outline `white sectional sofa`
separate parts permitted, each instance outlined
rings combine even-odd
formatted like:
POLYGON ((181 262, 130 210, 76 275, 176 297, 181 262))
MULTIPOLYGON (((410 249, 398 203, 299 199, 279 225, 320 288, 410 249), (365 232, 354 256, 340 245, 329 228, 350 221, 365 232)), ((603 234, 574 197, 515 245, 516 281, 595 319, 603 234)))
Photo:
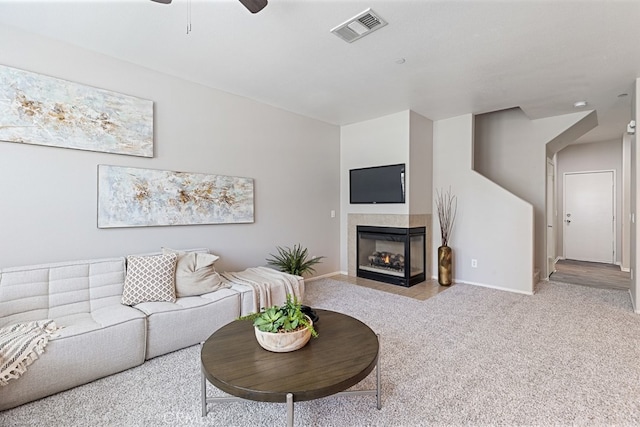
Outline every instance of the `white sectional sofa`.
MULTIPOLYGON (((0 411, 20 405, 142 364, 145 360, 202 342, 216 330, 240 316, 255 310, 256 289, 248 284, 229 282, 224 288, 200 295, 179 297, 173 302, 144 302, 131 306, 122 304, 123 287, 127 273, 127 257, 119 257, 0 269, 0 328, 17 323, 48 319, 54 320, 59 329, 56 336, 51 338, 42 355, 30 365, 23 375, 0 387, 0 411)), ((277 279, 268 285, 270 302, 274 304, 282 304, 290 289, 277 279)), ((283 274, 289 284, 294 283, 300 301, 304 293, 304 281, 302 277, 283 274)), ((191 251, 206 252, 206 248, 191 251)))

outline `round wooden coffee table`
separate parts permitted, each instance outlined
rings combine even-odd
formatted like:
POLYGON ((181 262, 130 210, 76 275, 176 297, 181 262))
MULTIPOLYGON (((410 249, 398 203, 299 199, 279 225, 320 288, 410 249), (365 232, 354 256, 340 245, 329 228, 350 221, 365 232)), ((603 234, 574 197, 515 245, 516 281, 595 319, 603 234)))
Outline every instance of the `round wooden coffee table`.
POLYGON ((245 399, 267 402, 287 402, 287 425, 293 426, 293 402, 310 400, 337 394, 371 394, 377 397, 377 409, 381 408, 380 393, 379 338, 368 326, 356 319, 341 313, 317 309, 319 320, 313 325, 320 336, 311 339, 304 348, 288 353, 275 353, 265 350, 257 343, 252 322, 236 320, 219 329, 204 342, 201 351, 202 373, 202 416, 207 416, 207 403, 245 399), (376 390, 344 391, 367 377, 376 366, 376 390), (236 397, 206 397, 207 380, 219 389, 236 397))

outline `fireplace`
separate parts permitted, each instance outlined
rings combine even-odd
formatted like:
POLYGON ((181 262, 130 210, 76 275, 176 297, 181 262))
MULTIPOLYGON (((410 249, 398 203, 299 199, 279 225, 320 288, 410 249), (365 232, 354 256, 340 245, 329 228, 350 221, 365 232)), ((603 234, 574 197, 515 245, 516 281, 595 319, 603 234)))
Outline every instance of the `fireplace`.
POLYGON ((357 246, 356 250, 357 268, 357 276, 402 286, 409 287, 425 280, 425 227, 402 228, 392 227, 357 226, 357 246))

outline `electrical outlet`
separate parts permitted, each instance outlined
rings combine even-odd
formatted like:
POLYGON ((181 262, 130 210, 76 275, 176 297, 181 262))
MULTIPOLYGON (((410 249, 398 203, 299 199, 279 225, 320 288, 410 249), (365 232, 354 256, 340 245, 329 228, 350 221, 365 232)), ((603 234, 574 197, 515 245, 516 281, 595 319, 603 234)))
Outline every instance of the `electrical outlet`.
POLYGON ((336 211, 335 210, 331 210, 330 212, 330 216, 331 218, 335 218, 336 214, 336 211))
POLYGON ((472 259, 471 262, 471 267, 473 268, 477 268, 477 259, 472 259))

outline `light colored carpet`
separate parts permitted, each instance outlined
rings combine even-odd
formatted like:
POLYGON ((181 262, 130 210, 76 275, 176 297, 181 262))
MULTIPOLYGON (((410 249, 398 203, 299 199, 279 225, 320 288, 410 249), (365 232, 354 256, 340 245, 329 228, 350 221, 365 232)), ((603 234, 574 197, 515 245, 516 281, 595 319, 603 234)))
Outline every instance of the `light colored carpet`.
MULTIPOLYGON (((382 410, 376 410, 374 396, 330 397, 294 405, 296 426, 333 426, 566 425, 640 425, 640 316, 633 314, 628 292, 552 283, 541 283, 535 296, 528 296, 459 284, 425 302, 328 279, 308 283, 306 302, 313 306, 343 312, 362 320, 381 335, 382 375, 382 410)), ((285 404, 248 402, 210 405, 208 418, 200 418, 199 347, 195 346, 149 361, 142 366, 0 414, 0 426, 259 426, 285 425, 285 404)), ((374 387, 375 371, 358 386, 374 387)), ((211 394, 223 395, 214 389, 211 394)))

